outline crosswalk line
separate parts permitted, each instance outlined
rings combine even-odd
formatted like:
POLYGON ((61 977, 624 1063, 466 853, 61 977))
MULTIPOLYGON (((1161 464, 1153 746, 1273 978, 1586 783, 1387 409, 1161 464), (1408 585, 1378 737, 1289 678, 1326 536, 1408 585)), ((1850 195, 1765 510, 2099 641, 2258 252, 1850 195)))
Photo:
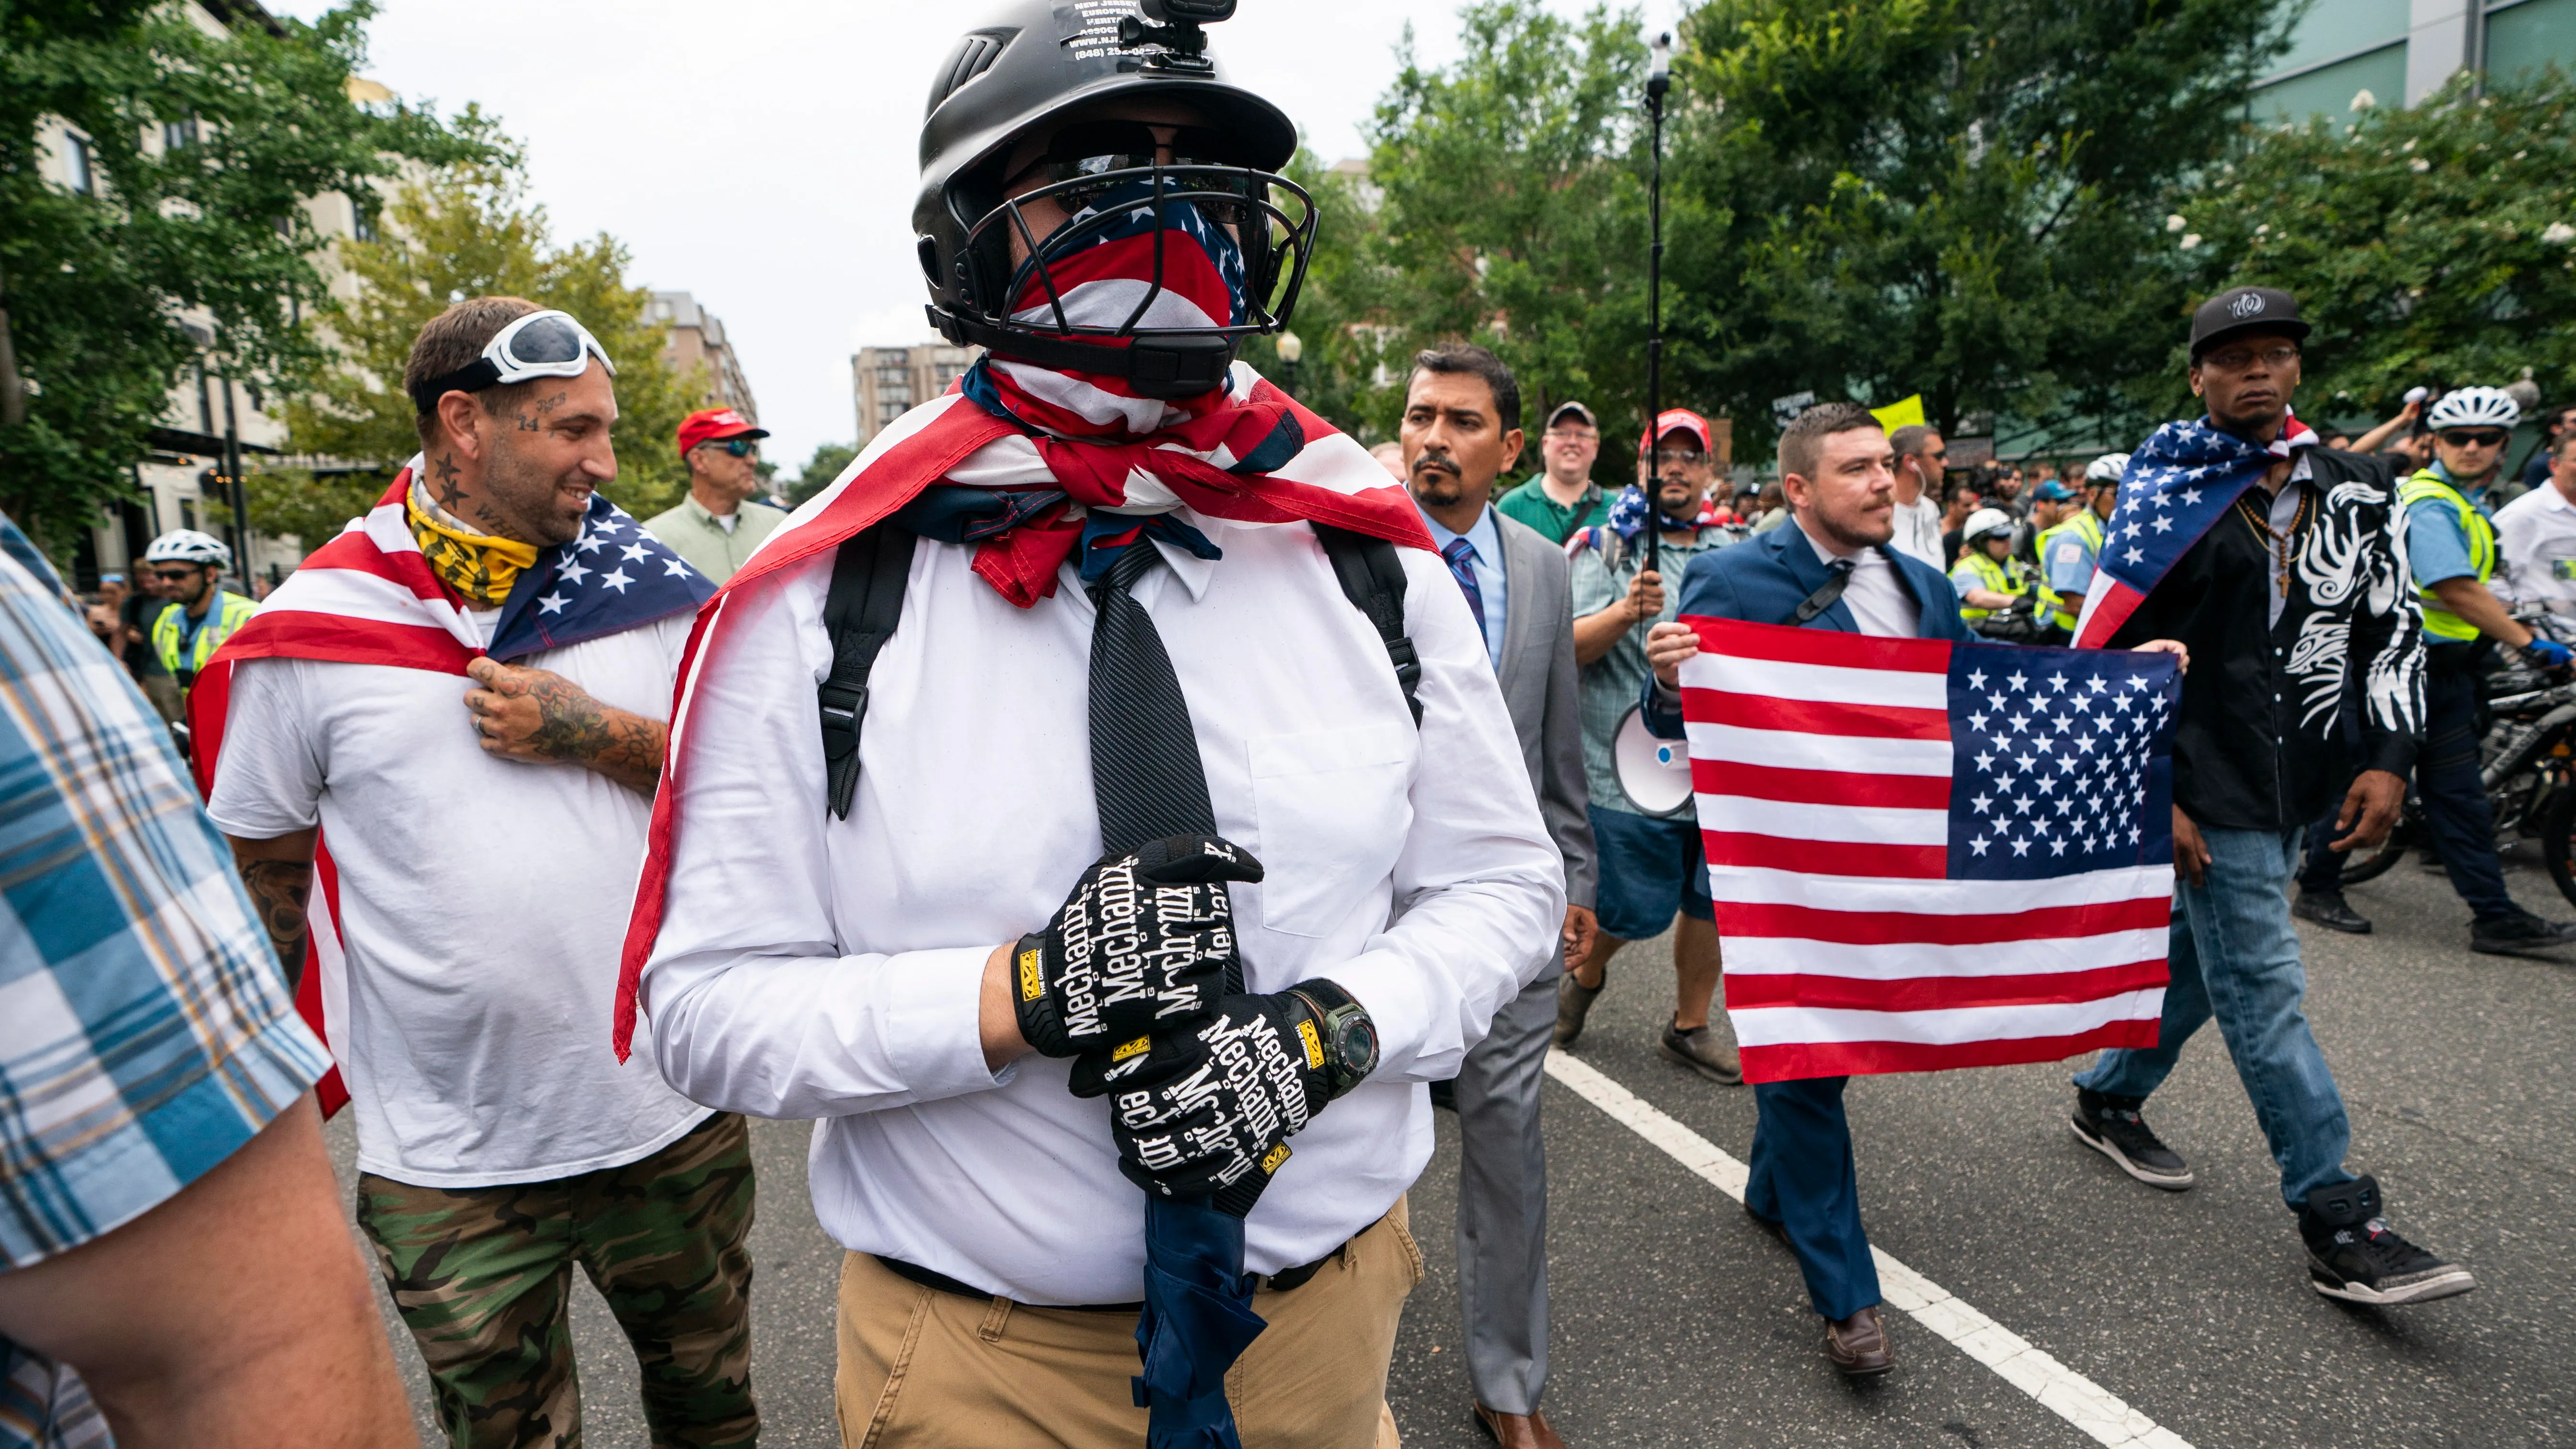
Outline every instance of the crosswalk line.
MULTIPOLYGON (((2188 1442, 1880 1249, 1872 1247, 1885 1303, 1903 1312, 2096 1441, 2116 1449, 2192 1449, 2188 1442)), ((1582 1060, 1552 1048, 1545 1061, 1548 1075, 1739 1203, 1744 1199, 1749 1175, 1747 1165, 1582 1060)))

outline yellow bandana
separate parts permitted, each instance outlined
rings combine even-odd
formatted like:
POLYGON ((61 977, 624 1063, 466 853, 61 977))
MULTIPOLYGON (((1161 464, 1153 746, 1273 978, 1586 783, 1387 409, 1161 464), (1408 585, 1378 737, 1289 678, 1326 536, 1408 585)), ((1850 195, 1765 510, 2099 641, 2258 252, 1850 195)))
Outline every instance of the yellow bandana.
POLYGON ((463 596, 469 607, 492 608, 502 605, 521 570, 536 565, 538 546, 479 534, 431 501, 423 484, 416 478, 406 500, 406 515, 415 540, 434 574, 463 596))

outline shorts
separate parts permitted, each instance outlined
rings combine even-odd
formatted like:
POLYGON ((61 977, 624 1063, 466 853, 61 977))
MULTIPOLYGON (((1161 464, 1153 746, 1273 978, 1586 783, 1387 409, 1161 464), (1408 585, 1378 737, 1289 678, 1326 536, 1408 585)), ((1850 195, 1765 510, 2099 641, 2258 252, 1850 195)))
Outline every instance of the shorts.
POLYGON ((1713 920, 1713 906, 1705 867, 1703 837, 1695 817, 1649 817, 1592 805, 1588 810, 1600 861, 1596 913, 1601 931, 1623 940, 1640 940, 1660 935, 1672 925, 1676 911, 1700 920, 1713 920))

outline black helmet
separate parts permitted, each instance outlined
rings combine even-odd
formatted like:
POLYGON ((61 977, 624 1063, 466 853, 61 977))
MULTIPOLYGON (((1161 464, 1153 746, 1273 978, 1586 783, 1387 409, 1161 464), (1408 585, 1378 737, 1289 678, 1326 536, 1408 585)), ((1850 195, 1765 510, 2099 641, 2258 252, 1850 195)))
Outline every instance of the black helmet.
POLYGON ((921 142, 922 184, 915 212, 918 255, 932 294, 929 321, 949 341, 1046 366, 1122 375, 1144 397, 1189 397, 1221 386, 1241 335, 1284 328, 1305 272, 1316 219, 1312 197, 1277 173, 1297 149, 1296 128, 1275 104, 1226 82, 1207 51, 1203 25, 1231 17, 1236 0, 1008 0, 992 22, 969 31, 934 76, 921 142), (1013 320, 1009 300, 1012 230, 1030 241, 1039 283, 1050 297, 1057 293, 1047 266, 1123 214, 1096 215, 1067 225, 1048 238, 1030 238, 1018 205, 1035 197, 1098 189, 1104 181, 1152 186, 1155 196, 1198 203, 1212 219, 1236 224, 1246 270, 1247 309, 1241 324, 1187 329, 1136 327, 1162 286, 1159 237, 1152 288, 1124 326, 1087 325, 1013 320), (1004 159, 1020 137, 1107 102, 1146 98, 1183 101, 1211 121, 1195 148, 1216 154, 1175 156, 1175 163, 1085 174, 1006 200, 1004 159), (1292 216, 1271 200, 1274 190, 1293 196, 1302 214, 1292 216), (1124 347, 1078 339, 1125 338, 1124 347))

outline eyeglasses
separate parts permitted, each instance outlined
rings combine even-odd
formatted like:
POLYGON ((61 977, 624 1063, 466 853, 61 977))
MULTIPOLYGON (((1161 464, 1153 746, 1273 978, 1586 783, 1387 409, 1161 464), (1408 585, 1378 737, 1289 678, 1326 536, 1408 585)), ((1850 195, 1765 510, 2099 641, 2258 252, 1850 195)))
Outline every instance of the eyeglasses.
POLYGON ((2249 347, 2233 347, 2210 353, 2202 359, 2202 365, 2227 372, 2242 372, 2251 368, 2258 360, 2267 367, 2275 369, 2285 367, 2300 356, 2299 348, 2288 344, 2280 344, 2259 351, 2249 347))
POLYGON ((742 458, 754 455, 758 452, 758 444, 756 440, 741 438, 721 440, 720 447, 733 458, 742 458))
POLYGON ((434 412, 438 398, 450 391, 476 392, 497 385, 509 385, 546 377, 577 378, 586 371, 589 357, 596 355, 611 377, 617 370, 600 343, 577 319, 559 310, 540 310, 514 320, 493 337, 476 360, 452 372, 424 381, 412 395, 419 412, 434 412))
POLYGON ((2511 435, 2505 430, 2476 430, 2446 430, 2438 435, 2443 443, 2455 447, 2501 447, 2511 435))
MULTIPOLYGON (((1069 212, 1092 208, 1125 176, 1112 178, 1115 173, 1178 168, 1249 168, 1253 162, 1240 138, 1212 128, 1189 126, 1171 128, 1170 162, 1159 160, 1166 147, 1155 136, 1155 127, 1141 121, 1105 120, 1068 125, 1053 134, 1045 154, 1004 181, 1005 192, 1035 173, 1048 187, 1096 176, 1104 179, 1096 186, 1075 186, 1054 192, 1054 199, 1069 212)), ((1250 179, 1193 177, 1188 184, 1193 192, 1220 189, 1249 197, 1255 183, 1250 179)), ((1202 210, 1219 223, 1241 220, 1241 210, 1224 202, 1201 200, 1202 210)))
POLYGON ((1549 428, 1543 436, 1551 440, 1586 442, 1598 442, 1598 431, 1591 429, 1549 428))
POLYGON ((1657 462, 1666 467, 1687 467, 1700 465, 1707 460, 1707 455, 1701 451, 1658 450, 1655 456, 1657 462))

